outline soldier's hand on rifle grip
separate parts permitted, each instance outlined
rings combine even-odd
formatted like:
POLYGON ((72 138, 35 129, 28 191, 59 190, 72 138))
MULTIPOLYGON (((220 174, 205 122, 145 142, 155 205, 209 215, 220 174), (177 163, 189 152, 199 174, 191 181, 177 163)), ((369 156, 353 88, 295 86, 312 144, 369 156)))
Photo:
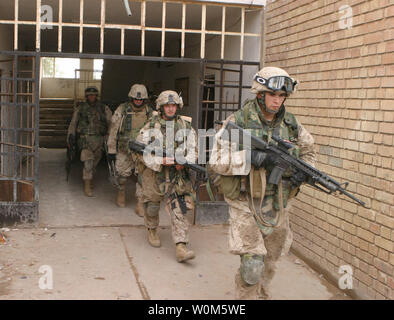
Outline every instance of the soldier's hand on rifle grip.
POLYGON ((259 168, 263 167, 265 158, 266 158, 267 154, 264 152, 252 149, 251 152, 251 163, 255 168, 259 168))
POLYGON ((301 184, 307 180, 307 176, 302 172, 297 172, 297 173, 293 175, 290 179, 290 180, 293 184, 295 187, 299 187, 301 184))
POLYGON ((184 166, 182 165, 176 164, 176 170, 180 171, 180 170, 184 169, 184 166))

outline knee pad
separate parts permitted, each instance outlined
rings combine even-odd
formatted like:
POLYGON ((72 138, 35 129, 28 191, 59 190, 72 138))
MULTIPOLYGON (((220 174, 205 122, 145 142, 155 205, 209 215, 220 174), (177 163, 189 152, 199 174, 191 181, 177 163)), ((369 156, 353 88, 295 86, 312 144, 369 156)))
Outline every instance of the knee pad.
POLYGON ((160 203, 152 202, 148 202, 146 205, 146 214, 150 217, 156 217, 159 213, 160 207, 160 203))
POLYGON ((241 277, 244 282, 249 285, 254 285, 258 284, 263 275, 264 269, 264 256, 261 255, 245 254, 241 256, 241 262, 240 271, 241 277))
POLYGON ((94 161, 90 159, 88 161, 87 159, 84 163, 84 166, 87 171, 92 171, 94 166, 94 161))

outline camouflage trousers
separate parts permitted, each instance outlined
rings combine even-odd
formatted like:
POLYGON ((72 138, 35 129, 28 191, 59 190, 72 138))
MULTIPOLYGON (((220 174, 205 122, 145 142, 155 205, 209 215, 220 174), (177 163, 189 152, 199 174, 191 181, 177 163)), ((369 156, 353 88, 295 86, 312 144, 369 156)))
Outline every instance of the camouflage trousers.
POLYGON ((292 242, 293 236, 289 226, 288 207, 284 210, 284 216, 281 224, 274 228, 274 230, 268 237, 263 235, 254 218, 250 206, 249 201, 241 196, 239 199, 233 200, 225 198, 225 200, 229 206, 230 223, 229 242, 230 253, 238 255, 249 254, 264 255, 264 271, 263 276, 258 284, 254 285, 248 285, 242 280, 239 268, 235 277, 235 295, 236 299, 245 299, 252 300, 269 298, 269 286, 276 270, 276 264, 280 257, 288 253, 292 242))
POLYGON ((189 223, 185 214, 183 214, 176 199, 172 200, 168 197, 162 194, 156 181, 156 172, 146 167, 141 176, 142 178, 142 195, 145 207, 144 219, 146 228, 154 229, 159 226, 159 215, 160 205, 163 200, 165 200, 166 206, 165 204, 166 212, 169 214, 171 223, 172 237, 175 244, 180 242, 189 243, 189 223))
POLYGON ((102 157, 103 152, 101 146, 100 147, 94 150, 88 149, 82 149, 81 154, 80 160, 82 161, 84 166, 83 169, 83 180, 92 180, 95 169, 100 161, 102 157))
MULTIPOLYGON (((129 178, 130 177, 137 167, 136 164, 137 157, 133 154, 129 154, 121 152, 118 152, 116 156, 115 167, 116 171, 119 176, 119 182, 121 185, 126 183, 128 177, 129 178)), ((142 196, 142 187, 140 182, 142 178, 138 177, 138 181, 136 184, 136 197, 139 198, 142 196)))
POLYGON ((126 178, 131 176, 132 173, 136 167, 136 156, 133 154, 129 154, 121 152, 118 152, 116 156, 115 168, 119 176, 124 177, 126 178))

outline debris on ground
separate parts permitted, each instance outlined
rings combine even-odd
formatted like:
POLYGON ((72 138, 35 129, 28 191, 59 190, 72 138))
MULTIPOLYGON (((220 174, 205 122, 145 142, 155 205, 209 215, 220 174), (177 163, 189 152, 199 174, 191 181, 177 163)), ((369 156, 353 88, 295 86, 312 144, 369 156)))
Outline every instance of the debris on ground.
POLYGON ((7 242, 8 242, 6 237, 1 232, 0 235, 0 244, 7 244, 7 242))

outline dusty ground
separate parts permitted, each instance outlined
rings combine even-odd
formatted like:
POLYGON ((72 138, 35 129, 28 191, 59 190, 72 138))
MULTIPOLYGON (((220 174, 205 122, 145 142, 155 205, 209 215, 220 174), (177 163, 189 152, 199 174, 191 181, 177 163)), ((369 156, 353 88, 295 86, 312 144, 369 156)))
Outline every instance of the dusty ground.
MULTIPOLYGON (((2 231, 8 241, 4 244, 0 243, 0 300, 5 299, 234 299, 234 274, 239 264, 239 257, 229 254, 227 248, 227 239, 228 227, 222 225, 202 226, 192 226, 190 235, 192 248, 196 253, 196 258, 188 263, 180 264, 175 261, 175 249, 171 239, 169 220, 164 210, 161 211, 160 235, 162 242, 162 248, 153 248, 147 243, 143 220, 134 213, 133 184, 129 184, 127 208, 121 209, 115 206, 116 191, 108 182, 105 164, 101 165, 95 181, 94 198, 88 198, 83 195, 80 174, 81 167, 73 168, 69 183, 65 182, 64 163, 65 151, 42 149, 40 153, 40 219, 37 225, 11 227, 2 231), (40 278, 49 273, 40 273, 39 268, 44 265, 50 266, 52 271, 53 289, 39 289, 40 278)), ((274 299, 348 299, 342 292, 331 285, 294 255, 290 254, 281 258, 277 273, 272 284, 272 294, 274 299)))

